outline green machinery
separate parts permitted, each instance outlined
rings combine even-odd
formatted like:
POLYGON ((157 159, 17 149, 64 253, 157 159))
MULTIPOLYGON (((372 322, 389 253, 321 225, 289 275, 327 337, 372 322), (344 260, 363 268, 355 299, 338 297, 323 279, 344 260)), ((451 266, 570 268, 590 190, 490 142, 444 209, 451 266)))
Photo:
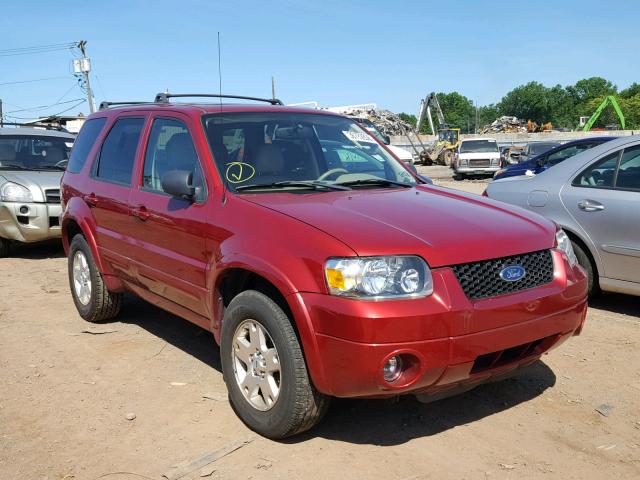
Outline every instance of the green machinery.
POLYGON ((588 132, 592 127, 609 103, 612 105, 618 117, 622 130, 626 129, 625 128, 625 119, 621 109, 616 99, 613 95, 608 95, 603 101, 592 115, 586 122, 582 128, 583 132, 588 132))

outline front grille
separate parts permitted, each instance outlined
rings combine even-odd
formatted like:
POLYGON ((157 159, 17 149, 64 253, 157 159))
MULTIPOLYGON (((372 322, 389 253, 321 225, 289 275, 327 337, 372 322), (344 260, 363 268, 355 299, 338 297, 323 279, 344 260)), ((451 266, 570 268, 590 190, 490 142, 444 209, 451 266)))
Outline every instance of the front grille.
POLYGON ((60 202, 60 190, 58 189, 47 189, 49 190, 45 190, 45 193, 46 203, 50 203, 59 204, 60 202))
POLYGON ((490 163, 490 159, 470 159, 469 162, 469 166, 472 167, 489 167, 491 162, 490 163))
POLYGON ((544 341, 553 337, 553 336, 545 338, 539 339, 532 342, 520 345, 503 350, 490 353, 478 356, 474 362, 473 366, 470 373, 474 374, 521 360, 534 355, 542 353, 540 349, 545 350, 544 346, 538 349, 544 341))
POLYGON ((469 299, 487 298, 537 287, 552 282, 554 270, 552 255, 549 250, 541 251, 485 261, 456 265, 452 267, 455 274, 463 290, 469 299), (500 277, 500 273, 506 266, 518 265, 524 268, 526 272, 522 279, 515 281, 505 281, 500 277))

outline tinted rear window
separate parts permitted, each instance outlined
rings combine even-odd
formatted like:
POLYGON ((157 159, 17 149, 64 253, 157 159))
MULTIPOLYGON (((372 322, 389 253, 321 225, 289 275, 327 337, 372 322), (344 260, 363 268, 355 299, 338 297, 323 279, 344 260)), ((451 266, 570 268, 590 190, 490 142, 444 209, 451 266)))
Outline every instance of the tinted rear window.
POLYGON ((135 156, 142 128, 144 124, 144 118, 120 118, 113 126, 105 139, 101 150, 95 175, 97 178, 117 183, 130 185, 135 156))
POLYGON ((66 171, 73 173, 79 173, 82 169, 87 160, 90 151, 106 122, 106 118, 95 118, 85 122, 74 144, 66 171))

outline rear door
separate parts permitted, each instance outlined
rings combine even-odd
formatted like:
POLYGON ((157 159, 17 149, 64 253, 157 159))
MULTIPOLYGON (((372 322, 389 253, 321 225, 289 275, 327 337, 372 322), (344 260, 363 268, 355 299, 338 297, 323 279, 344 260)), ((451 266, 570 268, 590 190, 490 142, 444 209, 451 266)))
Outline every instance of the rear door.
POLYGON ((92 211, 96 224, 96 240, 101 257, 122 274, 127 277, 132 277, 130 249, 132 230, 135 225, 129 215, 128 203, 136 154, 139 147, 141 134, 146 120, 146 115, 137 115, 133 116, 121 116, 114 122, 104 140, 93 164, 88 187, 83 198, 92 211))
POLYGON ((640 143, 617 151, 598 159, 577 175, 571 185, 564 188, 561 194, 563 202, 572 215, 589 236, 599 252, 605 271, 599 273, 605 277, 625 281, 640 282, 640 236, 639 232, 640 218, 640 143))
POLYGON ((136 224, 132 233, 134 258, 137 267, 139 283, 152 292, 201 315, 206 315, 207 294, 205 278, 210 256, 206 246, 205 234, 208 214, 208 190, 200 160, 204 155, 197 152, 189 127, 190 119, 177 113, 170 116, 154 114, 142 160, 141 172, 129 200, 131 217, 136 224), (192 172, 196 194, 193 202, 174 197, 164 192, 161 182, 162 175, 171 170, 187 170, 192 172))

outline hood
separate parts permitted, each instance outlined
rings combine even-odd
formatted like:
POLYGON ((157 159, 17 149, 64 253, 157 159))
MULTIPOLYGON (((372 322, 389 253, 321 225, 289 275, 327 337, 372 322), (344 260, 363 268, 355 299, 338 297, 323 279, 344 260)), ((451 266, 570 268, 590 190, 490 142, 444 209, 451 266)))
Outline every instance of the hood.
POLYGON ((500 158, 500 152, 471 152, 469 153, 459 153, 459 158, 470 159, 479 159, 496 158, 500 158))
POLYGON ((387 148, 397 157, 402 160, 409 161, 413 159, 411 152, 408 151, 402 148, 392 145, 386 145, 387 148))
POLYGON ((21 185, 29 189, 32 194, 34 202, 45 202, 44 190, 54 189, 59 191, 63 171, 6 171, 2 170, 0 173, 0 184, 10 181, 21 185))
POLYGON ((281 193, 241 195, 242 199, 258 204, 313 226, 340 240, 361 256, 401 254, 419 254, 433 267, 443 266, 501 257, 551 248, 555 238, 555 225, 541 216, 475 195, 455 192, 445 188, 421 186, 407 189, 365 189, 346 192, 333 192, 306 194, 281 193))

